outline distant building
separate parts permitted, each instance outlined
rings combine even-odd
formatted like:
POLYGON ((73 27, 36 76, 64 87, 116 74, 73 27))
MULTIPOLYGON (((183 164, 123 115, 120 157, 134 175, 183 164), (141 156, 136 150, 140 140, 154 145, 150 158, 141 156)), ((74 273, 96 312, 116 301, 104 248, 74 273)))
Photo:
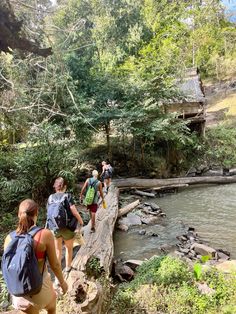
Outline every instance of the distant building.
POLYGON ((198 69, 196 68, 187 69, 183 79, 180 80, 177 84, 180 94, 178 98, 171 102, 165 105, 165 110, 170 113, 177 112, 179 118, 189 120, 188 126, 192 131, 196 131, 199 135, 204 136, 205 134, 205 128, 206 114, 205 110, 206 104, 206 100, 203 88, 198 69))

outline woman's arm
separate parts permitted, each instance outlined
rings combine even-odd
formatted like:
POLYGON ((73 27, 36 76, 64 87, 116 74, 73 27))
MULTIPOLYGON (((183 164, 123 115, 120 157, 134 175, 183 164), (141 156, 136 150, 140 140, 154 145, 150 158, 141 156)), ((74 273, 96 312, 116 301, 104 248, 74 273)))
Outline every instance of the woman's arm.
POLYGON ((84 184, 81 190, 80 195, 80 199, 82 199, 82 197, 87 187, 88 183, 88 179, 87 179, 84 184))
POLYGON ((48 259, 50 267, 57 278, 63 291, 65 294, 68 289, 67 283, 65 281, 62 272, 61 265, 57 258, 56 253, 54 239, 54 237, 51 231, 49 230, 44 229, 44 236, 46 248, 46 252, 48 259))

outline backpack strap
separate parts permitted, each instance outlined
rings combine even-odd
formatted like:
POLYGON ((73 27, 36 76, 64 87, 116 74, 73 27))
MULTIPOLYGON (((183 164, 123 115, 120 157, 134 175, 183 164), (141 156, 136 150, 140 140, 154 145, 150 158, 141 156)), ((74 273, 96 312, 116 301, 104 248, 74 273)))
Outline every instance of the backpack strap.
POLYGON ((92 183, 92 178, 90 178, 89 181, 89 186, 93 187, 97 184, 98 180, 99 179, 95 179, 92 183))
POLYGON ((36 233, 43 229, 42 227, 34 226, 33 229, 32 227, 30 231, 28 231, 28 235, 29 233, 33 238, 36 234, 36 233))

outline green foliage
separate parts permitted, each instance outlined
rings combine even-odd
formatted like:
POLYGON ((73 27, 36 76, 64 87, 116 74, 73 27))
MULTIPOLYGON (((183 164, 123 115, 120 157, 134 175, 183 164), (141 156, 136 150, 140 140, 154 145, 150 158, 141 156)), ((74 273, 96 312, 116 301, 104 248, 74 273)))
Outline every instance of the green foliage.
POLYGON ((202 314, 225 313, 232 313, 236 306, 235 297, 235 290, 236 280, 233 274, 227 276, 221 273, 217 272, 214 268, 201 274, 202 281, 206 283, 213 291, 209 294, 202 294, 197 287, 197 282, 194 281, 193 273, 185 263, 176 259, 169 257, 155 257, 141 265, 135 278, 131 283, 122 285, 118 290, 113 299, 112 305, 109 313, 119 314, 120 313, 157 313, 180 314, 202 314))
POLYGON ((102 267, 100 265, 100 261, 98 257, 92 256, 88 261, 86 265, 86 272, 89 277, 100 278, 103 272, 103 271, 102 267))
POLYGON ((236 133, 235 129, 233 125, 222 124, 218 126, 210 129, 206 132, 206 139, 199 152, 201 156, 198 158, 202 161, 204 161, 211 166, 216 166, 214 165, 221 166, 227 168, 232 167, 236 165, 236 133))

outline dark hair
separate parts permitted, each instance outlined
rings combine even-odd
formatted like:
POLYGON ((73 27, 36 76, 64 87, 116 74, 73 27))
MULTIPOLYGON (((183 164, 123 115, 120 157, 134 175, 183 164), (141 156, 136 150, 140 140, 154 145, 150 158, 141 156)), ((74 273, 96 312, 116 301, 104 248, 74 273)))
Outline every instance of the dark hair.
POLYGON ((19 220, 18 225, 16 230, 17 234, 22 234, 27 233, 30 228, 35 224, 34 219, 35 216, 37 215, 39 206, 38 205, 36 202, 31 199, 26 199, 20 203, 19 208, 18 214, 19 220))
POLYGON ((53 187, 55 190, 55 191, 59 191, 63 189, 66 185, 66 181, 63 179, 65 178, 59 177, 55 180, 53 187))

